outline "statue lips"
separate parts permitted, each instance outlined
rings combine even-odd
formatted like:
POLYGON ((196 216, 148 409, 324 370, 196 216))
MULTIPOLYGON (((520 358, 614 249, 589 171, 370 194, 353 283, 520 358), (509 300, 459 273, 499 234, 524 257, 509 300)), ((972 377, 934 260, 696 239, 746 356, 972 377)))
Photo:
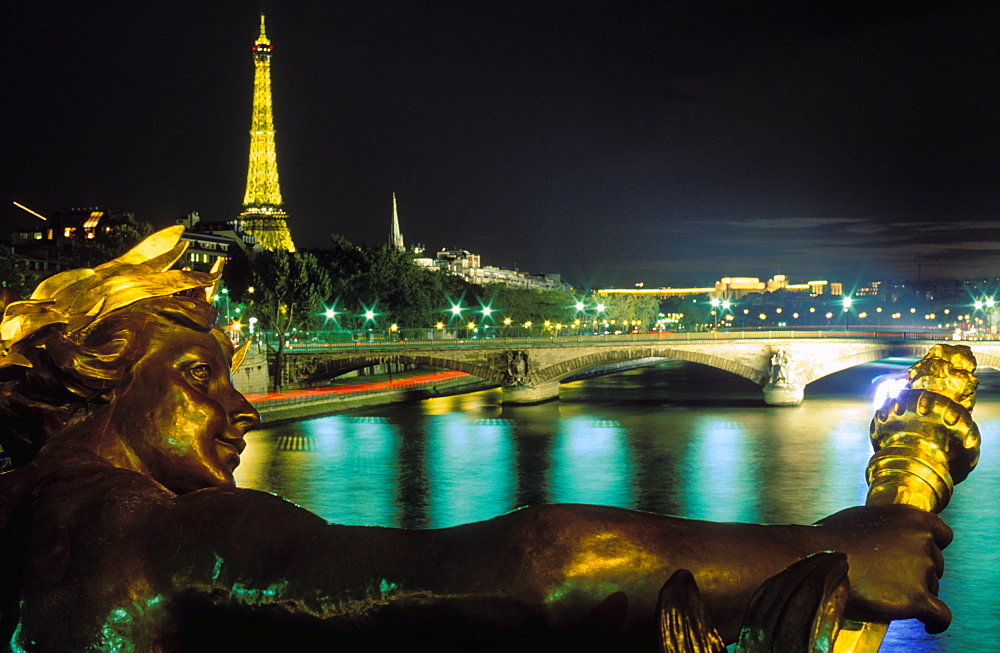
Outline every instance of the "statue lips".
MULTIPOLYGON (((232 474, 241 462, 241 455, 247 446, 245 435, 256 423, 247 419, 232 419, 231 415, 227 422, 214 437, 218 459, 228 470, 232 474)), ((220 416, 226 413, 225 409, 220 404, 219 408, 220 416)))
POLYGON ((220 453, 219 459, 226 465, 230 472, 234 472, 241 462, 240 455, 246 447, 246 440, 241 436, 218 436, 215 441, 220 453))

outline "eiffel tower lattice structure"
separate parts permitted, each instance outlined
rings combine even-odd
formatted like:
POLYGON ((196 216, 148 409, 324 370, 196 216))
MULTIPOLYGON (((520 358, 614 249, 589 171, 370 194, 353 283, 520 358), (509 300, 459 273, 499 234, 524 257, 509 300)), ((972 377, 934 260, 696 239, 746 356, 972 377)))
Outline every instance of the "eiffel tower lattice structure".
POLYGON ((255 68, 253 106, 250 134, 250 150, 246 189, 239 221, 244 231, 255 238, 264 249, 296 251, 287 224, 288 214, 282 209, 283 202, 279 185, 272 104, 270 63, 272 47, 265 31, 265 16, 260 16, 260 33, 252 49, 255 68))

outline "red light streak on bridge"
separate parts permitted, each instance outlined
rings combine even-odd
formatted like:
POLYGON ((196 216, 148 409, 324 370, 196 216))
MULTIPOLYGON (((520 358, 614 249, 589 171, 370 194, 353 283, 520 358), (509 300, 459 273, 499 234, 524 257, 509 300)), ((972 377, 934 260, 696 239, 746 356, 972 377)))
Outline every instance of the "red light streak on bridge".
POLYGON ((302 399, 326 396, 345 395, 393 390, 437 382, 441 382, 471 376, 467 373, 458 371, 446 371, 405 377, 403 378, 348 385, 340 385, 332 387, 291 390, 275 393, 246 394, 247 399, 252 403, 283 399, 302 399))

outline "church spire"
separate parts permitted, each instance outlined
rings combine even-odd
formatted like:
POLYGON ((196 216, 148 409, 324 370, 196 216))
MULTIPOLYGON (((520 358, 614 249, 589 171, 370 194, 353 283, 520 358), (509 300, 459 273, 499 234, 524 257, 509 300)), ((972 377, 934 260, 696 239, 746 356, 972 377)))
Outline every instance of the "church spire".
POLYGON ((404 246, 403 237, 400 230, 395 193, 393 191, 393 211, 389 243, 396 251, 404 251, 405 247, 404 246))

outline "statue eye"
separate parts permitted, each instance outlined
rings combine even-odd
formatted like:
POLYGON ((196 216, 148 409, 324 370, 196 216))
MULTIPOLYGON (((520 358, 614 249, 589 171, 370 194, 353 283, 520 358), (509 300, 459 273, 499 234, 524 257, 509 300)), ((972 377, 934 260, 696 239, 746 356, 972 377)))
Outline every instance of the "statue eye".
POLYGON ((206 382, 210 379, 212 370, 210 365, 206 364, 198 364, 190 367, 190 373, 195 380, 202 382, 206 382))

